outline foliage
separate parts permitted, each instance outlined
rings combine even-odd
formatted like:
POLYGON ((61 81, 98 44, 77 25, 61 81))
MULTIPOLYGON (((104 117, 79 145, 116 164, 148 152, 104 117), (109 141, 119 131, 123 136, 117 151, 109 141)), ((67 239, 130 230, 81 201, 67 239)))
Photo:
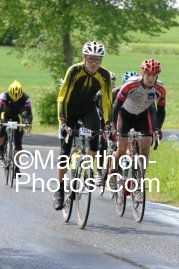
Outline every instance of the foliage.
POLYGON ((58 94, 56 90, 52 90, 48 89, 49 90, 44 91, 43 95, 42 95, 37 104, 37 115, 41 118, 40 123, 54 125, 58 123, 57 114, 57 96, 58 94))
POLYGON ((152 36, 156 35, 162 31, 176 25, 175 18, 177 14, 177 10, 173 8, 174 0, 152 0, 148 1, 138 0, 125 0, 121 1, 113 0, 102 0, 98 1, 94 0, 83 0, 79 1, 73 0, 42 0, 23 0, 11 1, 1 0, 0 5, 0 15, 1 19, 0 32, 0 37, 10 28, 16 29, 19 35, 14 37, 14 43, 21 53, 26 53, 26 49, 34 48, 31 54, 34 60, 42 64, 44 68, 49 69, 55 79, 62 77, 68 65, 72 64, 74 57, 79 58, 82 44, 90 39, 96 39, 104 43, 110 52, 118 51, 119 44, 123 41, 128 41, 135 38, 130 33, 138 31, 152 36))
MULTIPOLYGON (((141 53, 140 48, 134 52, 126 51, 125 49, 118 55, 111 55, 107 54, 103 61, 103 66, 109 70, 111 70, 115 73, 117 78, 116 85, 121 85, 121 78, 124 72, 134 70, 140 72, 140 63, 146 58, 150 58, 152 57, 158 59, 161 63, 162 71, 159 78, 165 85, 167 92, 167 102, 166 111, 167 113, 164 125, 164 129, 179 129, 179 123, 178 119, 179 111, 179 92, 178 69, 179 55, 172 54, 154 54, 152 49, 150 51, 150 44, 146 45, 146 49, 145 53, 141 53)), ((11 49, 11 54, 9 54, 10 49, 7 47, 0 47, 0 87, 0 92, 8 88, 9 84, 16 79, 20 81, 31 98, 33 108, 34 120, 33 132, 48 132, 50 128, 43 127, 38 124, 40 119, 37 116, 37 110, 38 100, 43 98, 45 89, 53 89, 57 87, 50 77, 50 73, 43 70, 39 70, 38 66, 34 64, 33 66, 23 64, 27 60, 16 58, 15 49, 11 49)), ((155 43, 156 47, 160 48, 163 44, 155 43)), ((56 99, 54 99, 55 104, 56 106, 56 99)), ((177 37, 177 31, 176 33, 176 39, 177 37)), ((179 43, 178 48, 179 50, 179 43)))

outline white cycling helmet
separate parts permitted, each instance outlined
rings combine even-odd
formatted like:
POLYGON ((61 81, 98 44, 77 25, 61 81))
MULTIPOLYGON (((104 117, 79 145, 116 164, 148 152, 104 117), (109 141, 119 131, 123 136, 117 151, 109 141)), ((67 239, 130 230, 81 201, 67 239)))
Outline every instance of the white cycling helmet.
POLYGON ((88 42, 84 44, 82 51, 83 54, 85 55, 96 56, 100 56, 100 57, 104 56, 105 52, 104 46, 102 44, 95 41, 88 41, 88 42))
POLYGON ((64 80, 65 79, 61 78, 59 80, 59 86, 62 86, 64 82, 64 80))
POLYGON ((133 77, 137 77, 140 75, 135 71, 129 71, 128 73, 128 71, 124 73, 122 77, 122 82, 123 84, 127 82, 129 78, 133 77))

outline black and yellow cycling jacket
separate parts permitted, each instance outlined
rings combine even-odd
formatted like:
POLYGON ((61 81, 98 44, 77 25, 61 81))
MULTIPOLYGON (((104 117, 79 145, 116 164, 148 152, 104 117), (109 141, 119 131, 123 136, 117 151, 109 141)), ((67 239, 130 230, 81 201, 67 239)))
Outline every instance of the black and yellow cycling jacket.
POLYGON ((103 116, 106 123, 109 120, 111 111, 112 99, 112 87, 109 72, 105 69, 103 67, 99 67, 98 71, 92 75, 88 73, 85 67, 84 63, 79 63, 72 66, 68 69, 66 74, 64 80, 63 84, 60 89, 57 101, 58 103, 58 109, 59 123, 65 123, 68 117, 67 112, 69 106, 75 109, 79 110, 79 112, 88 110, 90 107, 95 105, 95 98, 96 94, 100 89, 102 97, 102 102, 103 116))

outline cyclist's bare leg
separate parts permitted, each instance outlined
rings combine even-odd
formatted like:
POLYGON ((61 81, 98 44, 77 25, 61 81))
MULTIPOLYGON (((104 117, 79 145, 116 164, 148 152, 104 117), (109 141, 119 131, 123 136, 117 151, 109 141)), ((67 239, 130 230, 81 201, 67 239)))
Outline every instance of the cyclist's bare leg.
POLYGON ((5 137, 0 137, 0 159, 3 159, 4 143, 5 139, 5 137))
POLYGON ((4 143, 5 137, 0 137, 0 145, 1 147, 4 143))
POLYGON ((116 152, 114 152, 114 155, 117 161, 118 161, 121 156, 126 154, 126 151, 128 143, 128 138, 126 137, 120 137, 119 140, 119 147, 118 147, 116 152))
POLYGON ((58 179, 60 182, 64 182, 63 181, 64 176, 67 171, 67 168, 61 168, 59 169, 58 167, 57 172, 58 179))
POLYGON ((96 151, 92 151, 89 147, 88 150, 87 155, 89 155, 93 157, 93 161, 95 159, 96 151))

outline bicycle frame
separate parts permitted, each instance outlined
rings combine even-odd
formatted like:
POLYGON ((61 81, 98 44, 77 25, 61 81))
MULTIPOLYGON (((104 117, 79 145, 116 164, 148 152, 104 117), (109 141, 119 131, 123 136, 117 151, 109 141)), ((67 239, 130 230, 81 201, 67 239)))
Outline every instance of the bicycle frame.
POLYGON ((15 166, 14 161, 15 149, 14 138, 15 130, 19 128, 20 127, 24 128, 28 126, 28 124, 19 124, 18 122, 14 121, 9 121, 6 123, 2 123, 2 126, 6 127, 7 140, 6 143, 4 155, 4 161, 3 159, 4 164, 3 167, 4 165, 6 180, 6 186, 8 183, 10 179, 10 183, 11 189, 13 186, 13 182, 15 175, 15 166))
MULTIPOLYGON (((132 192, 130 193, 126 192, 126 195, 131 194, 133 209, 133 213, 134 217, 137 222, 141 222, 143 218, 145 209, 145 183, 146 182, 142 181, 144 176, 143 171, 142 163, 140 159, 137 159, 137 168, 134 164, 134 160, 135 156, 139 154, 139 142, 141 138, 144 135, 139 132, 137 132, 133 129, 132 128, 128 134, 128 147, 126 153, 128 155, 132 158, 132 165, 129 169, 130 173, 128 174, 128 178, 132 177, 131 178, 136 180, 138 186, 136 190, 132 190, 132 192)), ((135 188, 135 186, 133 180, 128 182, 131 189, 135 188)))
POLYGON ((132 128, 128 134, 128 145, 127 154, 129 150, 129 155, 131 158, 135 158, 133 157, 137 154, 139 154, 139 142, 141 138, 141 136, 142 136, 140 132, 137 132, 133 129, 132 128))

